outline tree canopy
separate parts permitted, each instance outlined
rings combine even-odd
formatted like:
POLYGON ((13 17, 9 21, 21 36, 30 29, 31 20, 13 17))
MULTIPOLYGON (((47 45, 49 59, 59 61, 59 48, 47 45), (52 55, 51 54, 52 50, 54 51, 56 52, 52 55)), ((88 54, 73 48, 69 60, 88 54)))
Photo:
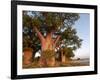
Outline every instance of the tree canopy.
POLYGON ((49 12, 43 12, 29 11, 23 11, 23 16, 24 14, 23 19, 23 25, 29 27, 38 27, 40 30, 40 28, 43 29, 48 32, 49 31, 53 31, 51 30, 58 31, 62 31, 60 30, 67 28, 65 27, 69 27, 72 26, 75 22, 76 21, 79 19, 79 14, 75 13, 63 13, 49 12))
POLYGON ((78 13, 63 13, 51 12, 47 12, 31 11, 23 11, 23 47, 29 47, 34 48, 37 52, 37 50, 41 49, 41 43, 37 36, 37 32, 36 34, 35 29, 36 27, 41 33, 44 37, 48 35, 47 34, 52 32, 52 39, 55 40, 59 34, 60 38, 61 37, 59 41, 56 46, 70 47, 74 50, 77 50, 75 49, 80 48, 82 40, 83 39, 81 39, 78 37, 76 29, 72 27, 75 23, 80 17, 78 13))

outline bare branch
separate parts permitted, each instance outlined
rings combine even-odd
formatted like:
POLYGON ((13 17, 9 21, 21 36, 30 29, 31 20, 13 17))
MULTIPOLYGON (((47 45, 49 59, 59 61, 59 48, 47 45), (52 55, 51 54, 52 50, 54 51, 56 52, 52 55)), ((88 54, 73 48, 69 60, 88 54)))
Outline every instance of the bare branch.
POLYGON ((40 40, 41 41, 46 39, 44 37, 39 30, 38 31, 37 27, 34 27, 35 30, 40 40))
POLYGON ((54 42, 55 47, 56 45, 60 39, 61 35, 58 35, 55 41, 54 42))

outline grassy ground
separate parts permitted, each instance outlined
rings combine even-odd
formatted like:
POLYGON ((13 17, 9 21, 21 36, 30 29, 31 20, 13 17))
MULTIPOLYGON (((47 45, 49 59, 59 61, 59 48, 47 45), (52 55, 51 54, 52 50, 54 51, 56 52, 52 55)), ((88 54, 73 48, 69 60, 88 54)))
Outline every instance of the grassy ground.
MULTIPOLYGON (((83 59, 81 60, 73 60, 67 61, 64 63, 59 62, 61 61, 56 61, 56 63, 54 67, 66 67, 79 66, 89 66, 89 59, 83 59)), ((28 68, 41 68, 38 62, 39 61, 33 61, 35 62, 31 62, 33 63, 29 65, 23 65, 23 68, 27 69, 28 68)), ((49 66, 45 66, 43 68, 47 67, 49 66)))

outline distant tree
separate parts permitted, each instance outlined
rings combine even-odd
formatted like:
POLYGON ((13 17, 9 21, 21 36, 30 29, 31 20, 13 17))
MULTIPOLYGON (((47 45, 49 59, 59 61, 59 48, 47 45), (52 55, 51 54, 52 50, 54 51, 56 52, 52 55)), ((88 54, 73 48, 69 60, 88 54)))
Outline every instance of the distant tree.
POLYGON ((63 33, 62 31, 62 35, 60 39, 60 40, 57 45, 59 47, 59 51, 58 52, 60 56, 61 54, 62 58, 62 62, 63 62, 67 61, 65 59, 67 56, 67 58, 74 57, 74 55, 73 51, 81 47, 81 45, 82 39, 81 39, 77 36, 77 32, 75 28, 71 27, 67 27, 67 28, 63 33), (60 50, 60 48, 61 48, 61 49, 60 50), (69 53, 69 51, 70 51, 70 52, 69 53), (67 54, 67 55, 66 56, 66 54, 67 54))

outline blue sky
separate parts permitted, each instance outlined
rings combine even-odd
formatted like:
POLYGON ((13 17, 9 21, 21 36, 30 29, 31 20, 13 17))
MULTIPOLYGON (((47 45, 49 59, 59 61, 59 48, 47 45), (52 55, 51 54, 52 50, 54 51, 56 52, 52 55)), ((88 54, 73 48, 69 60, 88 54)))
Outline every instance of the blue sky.
POLYGON ((78 49, 75 53, 75 57, 78 58, 76 57, 84 58, 84 57, 88 58, 90 53, 90 49, 89 51, 90 47, 90 15, 86 13, 81 14, 83 13, 80 14, 80 19, 76 22, 74 26, 77 30, 77 35, 82 39, 83 39, 82 45, 80 49, 78 49))

